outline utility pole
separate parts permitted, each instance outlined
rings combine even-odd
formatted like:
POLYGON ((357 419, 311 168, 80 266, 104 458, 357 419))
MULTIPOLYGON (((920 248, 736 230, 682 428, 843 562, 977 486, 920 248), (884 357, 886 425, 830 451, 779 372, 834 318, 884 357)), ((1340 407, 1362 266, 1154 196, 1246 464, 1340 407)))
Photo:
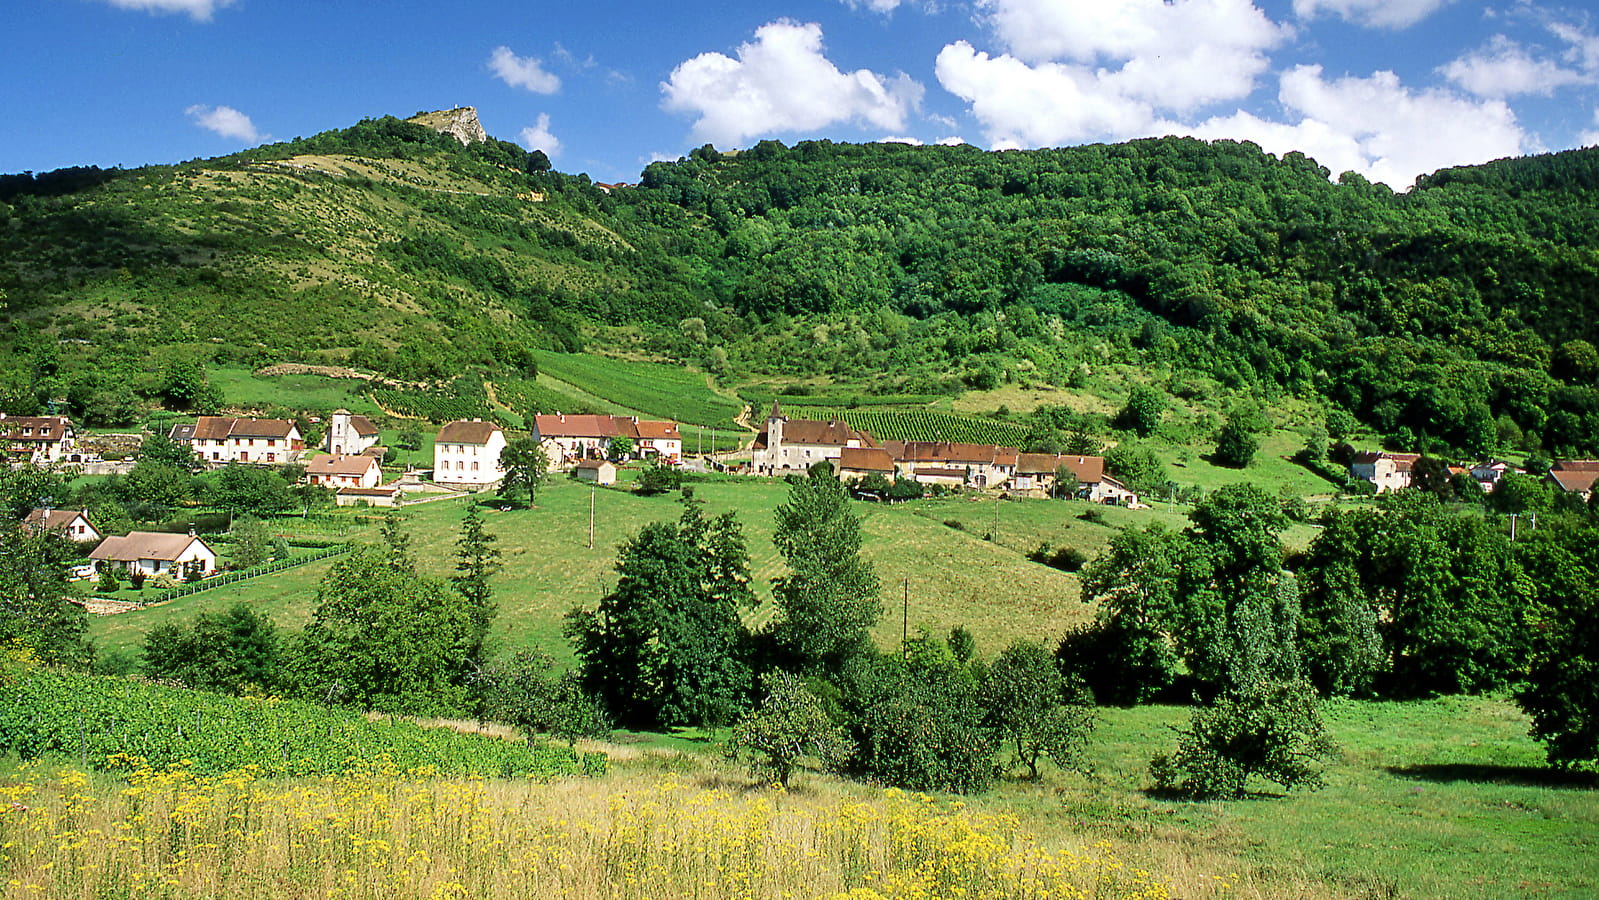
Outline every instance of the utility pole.
POLYGON ((588 548, 592 549, 594 545, 595 527, 595 503, 596 489, 591 487, 591 500, 589 530, 588 548))
POLYGON ((1511 513, 1510 516, 1511 528, 1510 539, 1512 543, 1516 540, 1517 513, 1511 513))
POLYGON ((908 611, 909 589, 909 579, 907 575, 903 581, 904 589, 902 611, 902 658, 908 658, 908 611))

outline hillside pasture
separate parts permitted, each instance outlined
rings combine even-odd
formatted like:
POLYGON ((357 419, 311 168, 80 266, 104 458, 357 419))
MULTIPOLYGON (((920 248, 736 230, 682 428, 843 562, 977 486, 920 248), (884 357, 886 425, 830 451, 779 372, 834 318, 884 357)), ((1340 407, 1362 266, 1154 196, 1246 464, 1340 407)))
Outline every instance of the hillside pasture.
POLYGON ((712 391, 706 375, 681 366, 652 362, 623 360, 587 354, 543 353, 538 356, 540 372, 579 388, 584 392, 645 414, 703 426, 731 426, 743 407, 743 403, 712 391))

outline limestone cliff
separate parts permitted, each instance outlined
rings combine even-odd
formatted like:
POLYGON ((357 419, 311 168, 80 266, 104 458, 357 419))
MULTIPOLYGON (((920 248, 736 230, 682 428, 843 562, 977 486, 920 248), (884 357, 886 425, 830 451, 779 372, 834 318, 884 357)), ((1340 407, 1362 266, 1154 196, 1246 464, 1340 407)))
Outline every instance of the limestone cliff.
POLYGON ((419 113, 407 120, 455 137, 464 145, 488 140, 488 136, 478 119, 475 107, 467 106, 446 110, 419 113))

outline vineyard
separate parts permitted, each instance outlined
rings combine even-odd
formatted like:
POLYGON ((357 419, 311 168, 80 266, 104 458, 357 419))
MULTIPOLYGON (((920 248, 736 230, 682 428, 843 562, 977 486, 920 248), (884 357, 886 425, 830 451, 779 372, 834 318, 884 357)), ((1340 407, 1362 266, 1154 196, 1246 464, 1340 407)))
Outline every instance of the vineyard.
POLYGON ((14 752, 26 760, 50 753, 73 757, 91 768, 115 768, 137 758, 158 769, 180 764, 199 773, 222 773, 250 766, 265 775, 336 775, 383 760, 402 771, 428 771, 443 775, 497 777, 539 777, 604 773, 604 754, 577 754, 565 747, 472 735, 389 720, 370 720, 359 714, 293 701, 229 697, 115 678, 36 669, 0 679, 0 753, 14 752))
POLYGON ((1020 447, 1026 442, 1027 430, 1021 425, 931 410, 882 410, 800 406, 785 414, 810 419, 840 418, 854 428, 867 431, 879 440, 914 441, 947 441, 1020 447))
POLYGON ((901 408, 926 406, 944 398, 940 395, 914 394, 878 394, 853 392, 817 394, 775 394, 767 389, 748 388, 739 391, 739 396, 764 413, 776 401, 783 409, 796 408, 795 415, 809 415, 810 407, 820 407, 854 409, 861 408, 901 408))
POLYGON ((569 414, 602 414, 603 410, 576 398, 531 380, 511 378, 505 378, 494 381, 495 395, 500 404, 525 415, 530 413, 547 414, 559 412, 569 414))
POLYGON ((539 371, 578 387, 590 394, 648 415, 669 418, 682 423, 728 428, 740 411, 743 404, 712 392, 703 374, 668 364, 620 360, 584 354, 543 353, 538 356, 539 371))
POLYGON ((490 414, 487 394, 481 377, 463 376, 450 382, 427 389, 405 389, 374 387, 368 389, 367 393, 371 400, 390 413, 405 417, 425 419, 434 423, 443 423, 460 419, 487 418, 490 414))

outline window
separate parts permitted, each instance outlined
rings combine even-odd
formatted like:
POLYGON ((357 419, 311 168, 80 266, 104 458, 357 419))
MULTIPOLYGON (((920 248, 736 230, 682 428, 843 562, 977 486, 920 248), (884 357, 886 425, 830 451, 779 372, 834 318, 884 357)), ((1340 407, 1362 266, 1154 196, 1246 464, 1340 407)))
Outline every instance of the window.
POLYGON ((473 461, 471 465, 471 470, 475 472, 479 470, 479 464, 477 461, 473 461))

